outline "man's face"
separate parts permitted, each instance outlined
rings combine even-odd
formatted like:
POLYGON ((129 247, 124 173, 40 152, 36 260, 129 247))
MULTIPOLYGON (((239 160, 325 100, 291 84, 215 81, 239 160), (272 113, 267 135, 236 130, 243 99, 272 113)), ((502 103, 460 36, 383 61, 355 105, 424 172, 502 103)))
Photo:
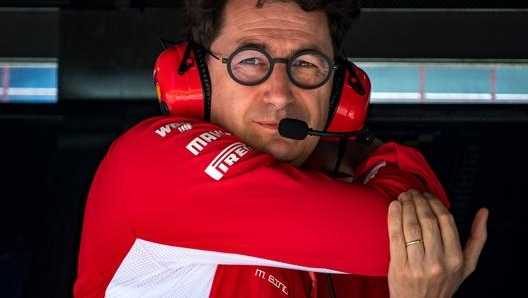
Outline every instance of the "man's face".
MULTIPOLYGON (((239 137, 249 145, 257 149, 270 153, 278 159, 289 162, 297 166, 303 163, 318 143, 318 137, 309 136, 303 140, 294 140, 282 137, 278 132, 278 125, 280 120, 287 117, 306 121, 309 127, 319 130, 323 129, 326 122, 332 79, 319 88, 308 90, 297 87, 289 80, 286 70, 286 64, 280 63, 275 64, 272 74, 267 80, 257 86, 245 86, 236 82, 229 76, 226 65, 211 57, 207 61, 212 83, 211 112, 211 122, 218 124, 239 137)), ((262 8, 255 8, 255 1, 241 0, 230 0, 226 5, 223 25, 218 36, 213 42, 210 49, 216 56, 227 57, 242 46, 255 45, 265 50, 274 58, 289 58, 298 51, 307 49, 318 50, 333 59, 333 51, 326 16, 323 12, 305 12, 296 3, 275 1, 264 4, 262 8)))

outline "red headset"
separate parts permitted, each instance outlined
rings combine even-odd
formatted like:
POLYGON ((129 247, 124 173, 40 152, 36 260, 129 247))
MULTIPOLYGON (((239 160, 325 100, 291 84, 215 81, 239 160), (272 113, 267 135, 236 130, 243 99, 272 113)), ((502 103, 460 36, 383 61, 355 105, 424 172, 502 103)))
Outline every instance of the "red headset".
MULTIPOLYGON (((208 70, 206 63, 206 50, 201 46, 195 43, 185 42, 166 47, 156 59, 153 75, 157 95, 163 114, 183 116, 209 121, 210 115, 211 87, 208 70)), ((371 87, 370 79, 363 70, 345 58, 338 59, 338 67, 335 74, 329 108, 329 114, 325 131, 338 132, 355 131, 363 128, 369 106, 371 87)))

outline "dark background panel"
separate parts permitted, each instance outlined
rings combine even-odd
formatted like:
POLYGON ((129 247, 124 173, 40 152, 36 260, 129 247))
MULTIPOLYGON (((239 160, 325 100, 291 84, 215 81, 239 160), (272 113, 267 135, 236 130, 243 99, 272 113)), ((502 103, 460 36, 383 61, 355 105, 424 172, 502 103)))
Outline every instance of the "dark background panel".
POLYGON ((115 10, 74 10, 70 9, 62 10, 60 17, 61 31, 60 53, 61 61, 59 71, 59 93, 62 101, 73 100, 97 100, 134 99, 143 100, 152 98, 156 96, 153 86, 153 67, 156 57, 163 49, 160 38, 183 42, 180 23, 182 18, 180 10, 168 8, 141 10, 137 9, 115 10))
POLYGON ((98 165, 112 141, 128 127, 149 116, 159 114, 157 102, 124 101, 96 103, 78 101, 74 105, 62 104, 52 107, 23 105, 2 107, 0 115, 0 224, 0 298, 72 297, 72 288, 75 275, 77 256, 85 201, 92 178, 98 165))
POLYGON ((0 43, 0 57, 5 58, 57 58, 59 45, 59 13, 58 9, 51 9, 37 8, 29 10, 27 9, 2 9, 0 2, 0 28, 5 28, 2 31, 2 37, 0 43))
POLYGON ((430 10, 365 10, 352 28, 345 45, 345 51, 349 57, 366 58, 408 58, 465 59, 469 60, 478 59, 500 60, 505 59, 528 59, 528 38, 523 29, 528 27, 528 12, 524 10, 430 10))

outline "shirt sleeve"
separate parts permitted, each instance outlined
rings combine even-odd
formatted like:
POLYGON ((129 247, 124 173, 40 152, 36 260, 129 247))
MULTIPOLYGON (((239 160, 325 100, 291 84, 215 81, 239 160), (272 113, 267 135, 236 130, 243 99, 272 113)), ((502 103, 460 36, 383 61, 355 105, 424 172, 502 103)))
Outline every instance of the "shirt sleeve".
POLYGON ((450 203, 443 187, 438 178, 430 167, 422 154, 414 148, 393 142, 387 142, 378 148, 368 156, 368 158, 355 169, 359 182, 376 188, 390 199, 396 199, 400 193, 409 189, 413 188, 421 192, 429 192, 437 196, 449 209, 450 203))
MULTIPOLYGON (((99 167, 92 183, 85 212, 82 244, 83 256, 94 255, 89 244, 97 239, 113 239, 107 245, 125 242, 127 238, 140 239, 164 245, 256 257, 294 265, 364 275, 384 276, 388 273, 389 249, 387 225, 387 209, 393 191, 383 191, 385 172, 380 171, 363 185, 333 180, 320 172, 303 170, 276 160, 270 155, 251 148, 237 137, 210 123, 171 117, 155 117, 144 121, 132 128, 114 142, 99 167)), ((124 256, 128 247, 115 247, 124 256)))

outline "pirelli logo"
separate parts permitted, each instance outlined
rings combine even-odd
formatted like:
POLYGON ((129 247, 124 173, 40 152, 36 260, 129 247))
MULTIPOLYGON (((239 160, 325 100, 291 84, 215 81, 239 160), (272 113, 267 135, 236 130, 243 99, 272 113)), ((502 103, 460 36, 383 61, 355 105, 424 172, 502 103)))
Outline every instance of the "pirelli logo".
POLYGON ((232 166, 236 163, 245 155, 253 149, 241 142, 237 142, 230 145, 220 152, 212 162, 208 166, 205 170, 205 173, 215 180, 220 180, 227 172, 231 166, 232 166))

